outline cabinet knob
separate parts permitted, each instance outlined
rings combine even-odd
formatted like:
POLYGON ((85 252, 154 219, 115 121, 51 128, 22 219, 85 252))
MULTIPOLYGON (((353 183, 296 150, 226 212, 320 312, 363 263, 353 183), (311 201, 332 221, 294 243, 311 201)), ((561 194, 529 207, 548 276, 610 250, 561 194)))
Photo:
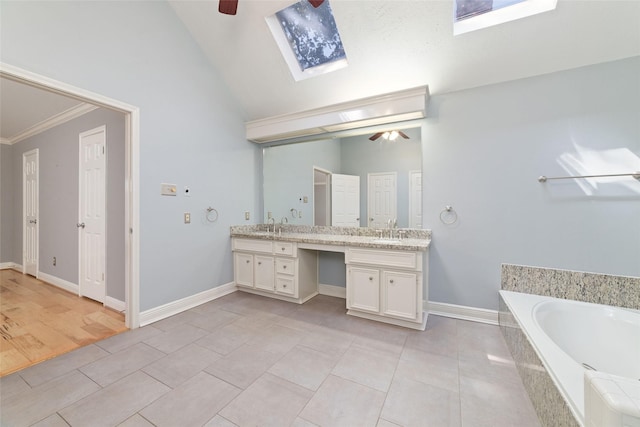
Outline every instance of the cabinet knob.
POLYGON ((250 264, 250 260, 246 260, 247 265, 249 262, 250 264))
POLYGON ((285 251, 285 247, 282 247, 281 250, 284 251, 285 251))
POLYGON ((261 265, 263 263, 259 262, 258 261, 258 265, 261 265))
POLYGON ((284 264, 283 269, 286 269, 288 267, 285 265, 284 264))
POLYGON ((392 279, 389 281, 392 285, 394 282, 394 280, 392 279))
POLYGON ((287 285, 285 284, 284 283, 283 288, 287 288, 287 285))
POLYGON ((369 278, 370 281, 373 281, 373 277, 371 275, 369 278))

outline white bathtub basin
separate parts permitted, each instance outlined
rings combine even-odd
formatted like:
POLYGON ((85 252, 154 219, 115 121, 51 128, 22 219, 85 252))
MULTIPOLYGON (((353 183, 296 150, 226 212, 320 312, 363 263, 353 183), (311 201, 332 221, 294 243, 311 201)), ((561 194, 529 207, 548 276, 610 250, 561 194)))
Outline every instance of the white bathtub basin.
POLYGON ((584 377, 585 369, 581 363, 587 363, 596 369, 606 373, 636 380, 640 378, 638 371, 640 367, 640 311, 621 308, 501 290, 500 294, 534 349, 556 386, 564 397, 580 425, 584 424, 585 407, 584 402, 584 377))
POLYGON ((608 306, 564 300, 551 300, 537 303, 534 309, 534 319, 538 325, 551 339, 559 347, 579 364, 586 364, 598 371, 634 379, 640 379, 640 313, 608 306))

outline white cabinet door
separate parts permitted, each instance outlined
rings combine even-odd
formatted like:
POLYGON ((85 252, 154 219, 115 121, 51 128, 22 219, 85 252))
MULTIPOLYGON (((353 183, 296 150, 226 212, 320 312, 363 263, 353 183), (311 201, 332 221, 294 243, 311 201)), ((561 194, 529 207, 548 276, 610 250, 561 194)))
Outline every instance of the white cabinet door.
POLYGON ((347 290, 347 308, 375 313, 379 313, 380 309, 380 275, 379 270, 357 267, 348 267, 347 290))
POLYGON ((417 275, 413 273, 394 271, 383 271, 382 276, 382 314, 404 319, 413 320, 417 319, 418 313, 418 302, 417 275))
POLYGON ((234 255, 235 281, 238 286, 242 286, 253 287, 253 255, 239 252, 235 252, 234 255))
POLYGON ((256 289, 272 291, 274 290, 274 258, 270 256, 254 255, 254 269, 255 273, 254 278, 254 284, 256 289))

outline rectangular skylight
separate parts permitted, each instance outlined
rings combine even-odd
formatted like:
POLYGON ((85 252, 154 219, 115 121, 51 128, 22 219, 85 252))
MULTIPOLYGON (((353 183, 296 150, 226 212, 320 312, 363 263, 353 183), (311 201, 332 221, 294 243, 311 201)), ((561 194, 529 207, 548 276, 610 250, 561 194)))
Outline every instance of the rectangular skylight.
POLYGON ((319 7, 315 8, 306 0, 302 0, 285 8, 266 18, 268 24, 284 58, 288 65, 295 80, 297 81, 336 70, 347 66, 346 55, 329 2, 329 0, 325 0, 319 7))
POLYGON ((454 35, 457 35, 484 28, 500 24, 555 9, 558 0, 454 0, 454 35))

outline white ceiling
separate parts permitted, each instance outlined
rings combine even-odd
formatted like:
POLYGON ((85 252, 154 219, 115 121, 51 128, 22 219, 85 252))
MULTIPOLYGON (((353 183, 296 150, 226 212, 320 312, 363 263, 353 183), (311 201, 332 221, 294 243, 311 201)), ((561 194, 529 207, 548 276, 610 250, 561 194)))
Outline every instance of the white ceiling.
POLYGON ((169 2, 246 111, 245 119, 251 120, 315 108, 336 103, 428 84, 432 94, 436 94, 500 82, 634 56, 640 54, 640 1, 586 0, 558 0, 556 10, 493 27, 453 37, 453 0, 435 0, 330 0, 349 62, 348 68, 298 82, 294 81, 265 22, 265 17, 291 4, 294 0, 240 0, 236 17, 217 13, 217 1, 190 1, 176 0, 169 2))
MULTIPOLYGON (((640 0, 558 0, 557 10, 454 37, 452 26, 453 0, 330 0, 349 61, 348 68, 298 82, 294 81, 266 24, 265 17, 291 4, 295 0, 239 0, 238 15, 232 16, 218 14, 216 0, 207 1, 175 0, 170 4, 245 110, 246 121, 320 107, 346 101, 428 84, 432 95, 640 55, 640 0)), ((0 79, 0 138, 7 139, 44 120, 78 104, 75 100, 0 79)))
POLYGON ((44 122, 61 113, 69 110, 83 103, 77 100, 69 98, 7 79, 1 77, 0 82, 0 139, 9 140, 40 123, 44 122))

